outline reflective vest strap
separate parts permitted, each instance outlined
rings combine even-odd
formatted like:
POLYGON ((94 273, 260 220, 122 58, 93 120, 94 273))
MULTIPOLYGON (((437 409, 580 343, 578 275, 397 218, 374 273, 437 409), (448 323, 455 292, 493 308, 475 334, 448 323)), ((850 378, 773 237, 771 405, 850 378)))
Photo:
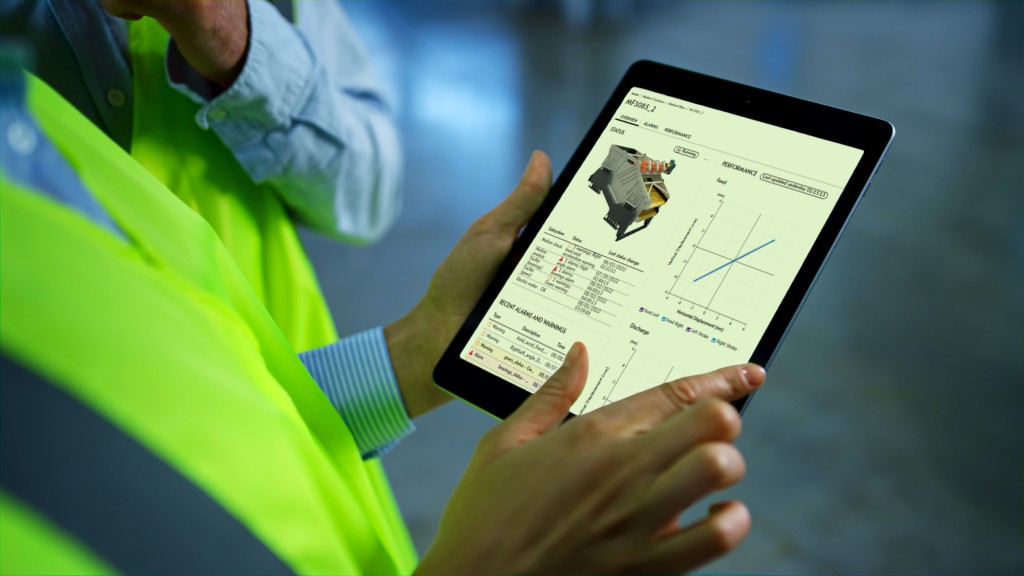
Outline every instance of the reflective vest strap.
POLYGON ((198 574, 289 574, 294 572, 224 508, 169 465, 65 391, 3 354, 0 358, 0 486, 39 512, 119 570, 128 573, 198 574))

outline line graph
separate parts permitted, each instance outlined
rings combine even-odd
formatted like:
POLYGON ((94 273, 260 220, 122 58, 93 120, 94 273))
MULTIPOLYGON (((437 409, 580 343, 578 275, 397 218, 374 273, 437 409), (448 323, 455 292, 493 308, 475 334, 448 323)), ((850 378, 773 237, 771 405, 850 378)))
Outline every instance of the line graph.
POLYGON ((610 383, 610 387, 603 397, 603 405, 617 401, 670 380, 674 368, 671 364, 664 360, 638 351, 639 345, 635 342, 630 342, 631 346, 628 357, 622 365, 618 373, 610 383))
POLYGON ((745 328, 765 291, 771 283, 797 231, 796 227, 784 221, 720 200, 708 212, 707 218, 696 232, 696 239, 682 247, 684 253, 688 253, 667 294, 696 311, 727 323, 745 328))
POLYGON ((696 282, 742 259, 776 241, 773 239, 751 250, 708 272, 694 279, 693 282, 696 282))

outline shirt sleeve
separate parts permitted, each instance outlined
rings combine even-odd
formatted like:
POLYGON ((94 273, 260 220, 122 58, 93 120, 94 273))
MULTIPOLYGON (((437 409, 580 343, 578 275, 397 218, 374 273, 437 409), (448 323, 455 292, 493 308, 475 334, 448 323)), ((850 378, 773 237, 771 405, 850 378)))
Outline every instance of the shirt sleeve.
POLYGON ((405 409, 390 360, 382 328, 374 328, 323 347, 300 353, 299 358, 335 407, 351 431, 364 458, 380 456, 387 452, 403 437, 416 429, 405 409))
POLYGON ((201 104, 195 118, 201 128, 214 130, 254 181, 272 186, 299 219, 316 229, 355 243, 370 242, 381 236, 394 221, 401 206, 401 150, 389 109, 372 75, 368 57, 338 2, 293 2, 298 23, 287 22, 268 1, 249 0, 250 32, 248 53, 241 74, 227 90, 215 96, 188 66, 172 40, 168 55, 168 79, 173 86, 201 104))

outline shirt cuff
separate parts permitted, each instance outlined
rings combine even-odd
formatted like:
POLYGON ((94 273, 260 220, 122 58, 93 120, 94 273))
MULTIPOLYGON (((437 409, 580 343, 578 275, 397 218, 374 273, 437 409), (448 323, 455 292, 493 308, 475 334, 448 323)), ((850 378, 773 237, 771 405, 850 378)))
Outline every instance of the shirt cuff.
POLYGON ((316 64, 304 40, 291 23, 285 20, 270 2, 250 1, 248 5, 249 15, 249 44, 244 65, 238 77, 228 89, 212 98, 207 87, 195 81, 178 69, 182 65, 174 50, 170 51, 167 64, 168 79, 171 85, 201 105, 194 118, 202 129, 214 129, 229 146, 242 145, 262 138, 268 130, 290 125, 295 112, 306 99, 312 87, 316 64))
POLYGON ((323 347, 300 353, 299 357, 309 372, 330 400, 349 428, 363 457, 368 458, 382 455, 392 448, 403 437, 416 429, 405 409, 392 366, 382 328, 377 327, 323 347))

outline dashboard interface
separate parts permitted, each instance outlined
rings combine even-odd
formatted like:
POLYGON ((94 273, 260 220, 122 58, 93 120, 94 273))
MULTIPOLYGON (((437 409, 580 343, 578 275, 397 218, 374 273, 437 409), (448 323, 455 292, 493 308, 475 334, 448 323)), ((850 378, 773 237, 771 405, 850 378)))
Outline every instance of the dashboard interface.
POLYGON ((459 356, 532 393, 558 368, 573 341, 584 341, 590 353, 590 370, 585 389, 570 411, 582 414, 670 380, 749 360, 863 154, 861 150, 638 88, 629 91, 509 279, 459 356))

